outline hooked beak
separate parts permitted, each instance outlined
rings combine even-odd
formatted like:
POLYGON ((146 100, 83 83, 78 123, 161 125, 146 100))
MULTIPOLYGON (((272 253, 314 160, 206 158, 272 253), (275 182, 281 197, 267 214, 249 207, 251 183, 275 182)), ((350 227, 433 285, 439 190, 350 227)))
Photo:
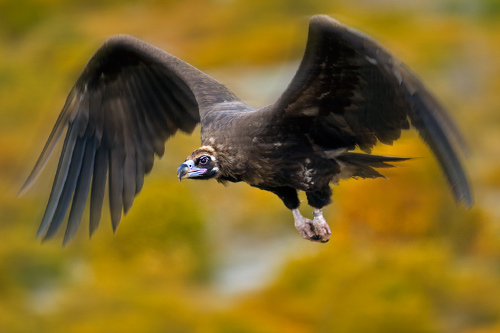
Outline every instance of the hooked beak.
POLYGON ((177 170, 177 177, 178 177, 180 181, 185 178, 191 178, 199 176, 203 174, 207 171, 207 169, 201 168, 199 168, 195 166, 193 161, 189 160, 179 166, 177 170))

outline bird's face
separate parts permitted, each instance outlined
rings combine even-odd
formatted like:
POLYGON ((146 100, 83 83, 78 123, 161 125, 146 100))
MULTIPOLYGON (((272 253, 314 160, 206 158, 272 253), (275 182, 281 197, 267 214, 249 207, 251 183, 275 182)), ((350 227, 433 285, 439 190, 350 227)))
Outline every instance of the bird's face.
POLYGON ((177 175, 180 181, 185 178, 196 179, 210 179, 216 177, 219 173, 219 167, 214 150, 210 147, 201 147, 193 152, 177 169, 177 175))

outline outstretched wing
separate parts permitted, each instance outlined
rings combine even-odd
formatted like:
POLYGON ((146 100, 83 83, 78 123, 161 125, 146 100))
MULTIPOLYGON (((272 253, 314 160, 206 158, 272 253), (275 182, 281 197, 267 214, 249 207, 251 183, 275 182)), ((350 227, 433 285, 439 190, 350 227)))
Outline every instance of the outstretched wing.
POLYGON ((408 129, 411 123, 418 131, 423 140, 428 144, 442 167, 457 200, 471 206, 472 200, 467 179, 454 149, 453 144, 463 148, 464 144, 457 130, 443 108, 421 83, 411 71, 373 40, 357 31, 343 25, 327 16, 314 16, 310 22, 309 35, 304 57, 296 74, 289 86, 278 100, 272 107, 273 112, 280 114, 286 119, 302 118, 301 123, 307 118, 309 135, 316 144, 328 149, 346 148, 353 149, 357 146, 368 153, 378 141, 389 145, 400 137, 402 129, 408 129))
POLYGON ((72 239, 80 223, 91 185, 90 206, 90 235, 94 232, 100 221, 106 183, 109 177, 109 203, 113 228, 115 231, 121 218, 122 210, 126 213, 132 205, 135 196, 142 188, 144 177, 153 167, 154 155, 163 156, 165 141, 178 130, 191 133, 204 114, 228 102, 243 104, 226 87, 202 72, 173 56, 133 37, 121 35, 110 38, 103 44, 89 61, 68 97, 62 111, 34 168, 20 192, 26 191, 42 170, 62 133, 68 128, 49 200, 38 233, 38 237, 45 235, 44 239, 52 237, 60 226, 72 200, 64 243, 72 239))

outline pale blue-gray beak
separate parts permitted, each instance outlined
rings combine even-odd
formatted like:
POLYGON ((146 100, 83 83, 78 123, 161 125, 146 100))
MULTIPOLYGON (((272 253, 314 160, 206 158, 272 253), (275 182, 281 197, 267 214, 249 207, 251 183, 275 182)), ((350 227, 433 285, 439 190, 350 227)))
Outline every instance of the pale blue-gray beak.
POLYGON ((179 166, 177 170, 177 177, 178 177, 180 181, 184 178, 191 178, 199 176, 203 174, 207 171, 207 169, 201 168, 199 168, 195 166, 193 161, 189 160, 179 166))

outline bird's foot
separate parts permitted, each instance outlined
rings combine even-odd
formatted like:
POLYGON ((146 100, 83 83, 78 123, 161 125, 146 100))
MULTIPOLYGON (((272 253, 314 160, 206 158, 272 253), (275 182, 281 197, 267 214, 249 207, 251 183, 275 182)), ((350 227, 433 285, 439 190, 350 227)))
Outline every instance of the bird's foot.
POLYGON ((331 233, 330 229, 327 223, 322 214, 322 209, 315 209, 313 213, 313 220, 303 217, 298 209, 293 209, 292 211, 294 218, 296 228, 305 240, 306 239, 313 241, 325 243, 329 241, 331 233))

